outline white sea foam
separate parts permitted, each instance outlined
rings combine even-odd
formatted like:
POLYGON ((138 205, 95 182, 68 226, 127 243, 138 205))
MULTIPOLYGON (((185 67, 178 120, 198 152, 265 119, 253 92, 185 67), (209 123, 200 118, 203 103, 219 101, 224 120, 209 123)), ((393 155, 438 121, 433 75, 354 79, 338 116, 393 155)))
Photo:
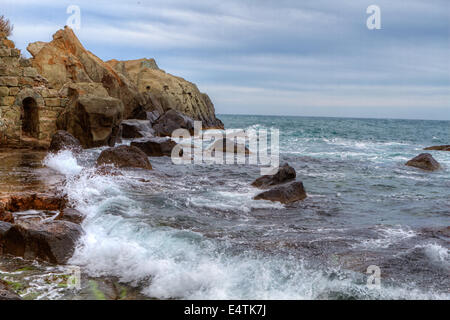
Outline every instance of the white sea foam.
POLYGON ((56 154, 48 154, 46 158, 44 159, 43 163, 48 167, 66 176, 79 174, 83 168, 82 166, 78 165, 77 160, 74 156, 72 152, 68 150, 63 150, 56 154))
POLYGON ((433 244, 428 244, 420 247, 424 250, 426 256, 433 262, 441 265, 450 270, 450 260, 449 249, 441 246, 441 245, 435 243, 433 244))
POLYGON ((369 239, 353 245, 354 248, 359 248, 359 247, 371 249, 380 248, 387 248, 396 243, 403 240, 414 237, 417 235, 413 230, 402 228, 404 227, 398 227, 394 228, 390 227, 383 227, 376 230, 379 234, 380 238, 369 239))

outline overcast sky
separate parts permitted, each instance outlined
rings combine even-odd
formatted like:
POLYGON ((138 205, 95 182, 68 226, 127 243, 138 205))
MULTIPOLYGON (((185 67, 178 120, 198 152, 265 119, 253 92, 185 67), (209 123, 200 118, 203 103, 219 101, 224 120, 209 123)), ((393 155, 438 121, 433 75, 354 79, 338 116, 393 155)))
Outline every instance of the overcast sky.
POLYGON ((78 5, 81 10, 81 29, 75 31, 85 47, 104 60, 121 59, 155 58, 160 68, 193 82, 213 99, 218 113, 399 118, 440 119, 450 120, 450 0, 148 0, 130 1, 0 0, 0 14, 5 14, 15 25, 13 39, 23 52, 29 42, 50 40, 52 34, 65 25, 68 17, 66 10, 69 5, 78 5), (381 30, 369 30, 366 25, 368 5, 377 4, 381 9, 381 30))

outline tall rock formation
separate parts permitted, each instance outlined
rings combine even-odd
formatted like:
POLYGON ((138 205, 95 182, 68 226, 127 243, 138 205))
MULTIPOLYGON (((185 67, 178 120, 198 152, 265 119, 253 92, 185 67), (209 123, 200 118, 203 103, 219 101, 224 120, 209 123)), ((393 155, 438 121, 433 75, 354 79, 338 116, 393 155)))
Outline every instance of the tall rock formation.
POLYGON ((196 120, 202 121, 205 128, 223 128, 223 124, 215 115, 215 108, 208 95, 200 92, 196 85, 182 78, 171 75, 160 69, 158 67, 154 59, 140 59, 138 60, 121 61, 113 60, 107 61, 107 64, 114 68, 118 72, 132 81, 141 93, 149 93, 157 100, 164 110, 174 109, 196 120))

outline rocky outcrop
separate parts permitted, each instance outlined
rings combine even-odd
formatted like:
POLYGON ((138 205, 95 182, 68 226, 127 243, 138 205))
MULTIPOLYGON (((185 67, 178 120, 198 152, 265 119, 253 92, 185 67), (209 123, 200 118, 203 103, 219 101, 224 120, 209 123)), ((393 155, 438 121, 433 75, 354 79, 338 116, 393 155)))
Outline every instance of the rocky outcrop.
POLYGON ((173 131, 180 129, 187 129, 192 135, 194 132, 194 120, 187 116, 173 109, 170 109, 158 118, 155 122, 153 128, 155 135, 163 137, 166 136, 171 136, 173 131))
POLYGON ((254 197, 254 200, 268 200, 274 202, 280 202, 284 204, 287 204, 303 200, 308 197, 304 188, 303 183, 298 181, 299 182, 294 182, 284 185, 276 187, 267 191, 261 193, 254 197))
POLYGON ((31 210, 43 210, 56 211, 61 210, 65 207, 67 203, 67 199, 63 196, 55 194, 33 193, 24 193, 20 194, 16 194, 10 195, 8 197, 0 199, 0 209, 2 208, 7 211, 14 212, 24 211, 31 210))
POLYGON ((288 165, 290 164, 285 163, 284 165, 280 167, 276 174, 272 175, 266 175, 259 178, 255 180, 251 185, 255 187, 264 189, 269 187, 287 182, 296 178, 296 173, 295 169, 290 166, 288 165))
POLYGON ((427 153, 423 153, 412 159, 406 163, 406 166, 410 166, 422 169, 423 170, 430 171, 434 171, 440 169, 440 164, 433 158, 431 154, 427 153))
POLYGON ((49 221, 45 222, 16 225, 0 222, 0 254, 8 254, 30 260, 38 259, 56 264, 65 264, 73 254, 76 243, 82 234, 82 230, 79 225, 66 221, 49 221))
POLYGON ((73 152, 78 153, 82 151, 81 142, 69 133, 67 131, 59 130, 53 136, 50 144, 49 151, 53 153, 56 153, 63 150, 69 150, 73 152))
POLYGON ((152 168, 147 156, 143 151, 136 147, 132 146, 120 146, 118 147, 112 148, 102 151, 102 152, 97 160, 97 166, 112 165, 121 168, 139 168, 151 170, 152 168))
MULTIPOLYGON (((167 137, 156 137, 145 140, 132 142, 131 145, 136 147, 142 150, 148 156, 155 157, 168 156, 170 157, 172 153, 172 149, 178 144, 176 142, 167 137)), ((180 152, 181 154, 178 156, 182 156, 182 149, 180 152)))
POLYGON ((119 136, 119 132, 120 124, 123 118, 123 112, 124 108, 122 103, 119 99, 111 98, 103 87, 99 84, 93 85, 89 83, 79 83, 77 84, 69 85, 67 89, 70 100, 67 107, 58 118, 57 123, 58 129, 67 131, 79 140, 84 148, 92 148, 107 145, 114 146, 119 136))
POLYGON ((106 62, 118 72, 133 82, 141 93, 150 93, 158 102, 164 110, 174 109, 190 117, 195 120, 202 121, 204 128, 218 128, 223 129, 223 124, 215 115, 215 108, 209 97, 205 94, 200 92, 196 85, 181 78, 171 75, 160 69, 158 67, 153 59, 138 59, 140 60, 121 61, 113 60, 106 62))
POLYGON ((444 145, 440 146, 434 146, 425 148, 424 150, 428 150, 432 151, 430 150, 443 151, 450 151, 450 145, 444 145))
POLYGON ((213 154, 217 151, 227 153, 244 153, 249 156, 250 152, 249 150, 244 144, 240 144, 229 139, 224 138, 216 141, 207 149, 211 151, 211 154, 213 154))
POLYGON ((154 108, 146 96, 140 94, 137 88, 129 79, 117 72, 110 66, 104 62, 99 58, 84 48, 72 30, 67 26, 62 30, 57 31, 53 36, 53 41, 46 43, 42 42, 31 44, 27 48, 32 55, 32 64, 48 81, 50 87, 59 89, 68 82, 76 83, 79 82, 88 82, 101 83, 111 97, 122 101, 124 108, 124 114, 125 118, 132 114, 134 110, 143 107, 148 110, 154 108))

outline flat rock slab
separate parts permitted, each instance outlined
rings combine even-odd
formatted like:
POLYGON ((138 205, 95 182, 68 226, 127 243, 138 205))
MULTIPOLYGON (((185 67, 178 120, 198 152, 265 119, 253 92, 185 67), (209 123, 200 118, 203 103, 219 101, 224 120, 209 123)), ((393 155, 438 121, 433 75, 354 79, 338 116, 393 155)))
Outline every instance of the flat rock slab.
POLYGON ((434 146, 425 148, 424 150, 428 150, 445 151, 450 151, 450 145, 444 145, 440 146, 434 146))

